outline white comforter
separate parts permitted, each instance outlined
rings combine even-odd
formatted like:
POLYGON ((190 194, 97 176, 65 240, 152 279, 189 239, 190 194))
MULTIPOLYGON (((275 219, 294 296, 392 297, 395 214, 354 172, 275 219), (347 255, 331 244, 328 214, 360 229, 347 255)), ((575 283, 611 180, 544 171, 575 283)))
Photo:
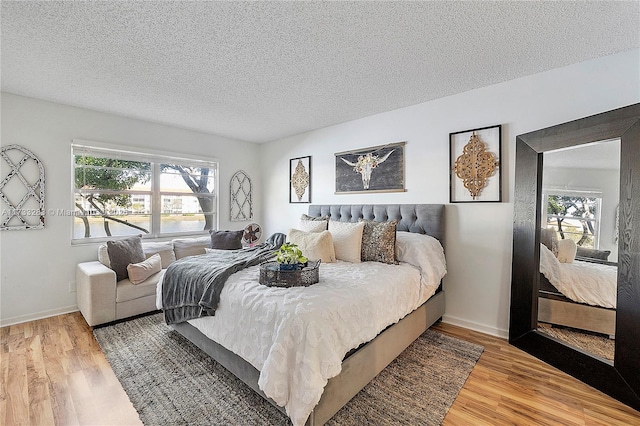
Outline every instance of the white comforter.
MULTIPOLYGON (((342 360, 348 351, 372 339, 389 325, 397 322, 433 295, 446 271, 442 249, 437 243, 438 248, 423 250, 417 267, 407 263, 391 265, 374 262, 353 263, 343 262, 320 265, 320 282, 309 287, 289 288, 266 287, 257 282, 260 267, 253 267, 232 275, 222 291, 220 304, 215 316, 188 321, 210 338, 242 357, 260 371, 259 387, 266 395, 285 408, 294 425, 303 425, 320 398, 328 379, 340 373, 342 360)), ((159 282, 158 295, 162 291, 159 282)))
POLYGON ((574 301, 607 308, 616 308, 617 292, 617 267, 603 264, 575 261, 571 263, 561 263, 545 245, 541 244, 540 261, 540 272, 566 297, 574 301))

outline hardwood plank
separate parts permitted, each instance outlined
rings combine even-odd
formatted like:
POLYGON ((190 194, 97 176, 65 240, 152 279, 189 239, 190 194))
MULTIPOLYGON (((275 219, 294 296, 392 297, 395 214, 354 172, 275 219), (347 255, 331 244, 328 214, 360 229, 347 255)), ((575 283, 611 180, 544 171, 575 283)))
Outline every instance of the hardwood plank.
MULTIPOLYGON (((60 425, 85 425, 89 424, 134 425, 142 423, 94 338, 91 329, 78 312, 0 329, 0 379, 0 424, 13 425, 51 424, 60 425)), ((640 424, 640 413, 508 344, 505 340, 446 324, 440 323, 433 327, 437 330, 460 339, 483 345, 485 350, 444 420, 443 425, 572 425, 605 425, 609 426, 640 424)))
POLYGON ((24 350, 17 351, 12 351, 7 355, 9 372, 6 383, 7 390, 6 409, 4 420, 5 424, 10 425, 30 425, 29 406, 29 400, 26 367, 26 359, 24 350))
POLYGON ((507 424, 526 425, 531 424, 542 425, 546 424, 579 425, 625 425, 640 424, 640 413, 551 366, 508 344, 505 340, 439 322, 434 329, 463 340, 483 345, 485 350, 444 420, 443 425, 473 424, 477 425, 484 424, 490 425, 507 424))

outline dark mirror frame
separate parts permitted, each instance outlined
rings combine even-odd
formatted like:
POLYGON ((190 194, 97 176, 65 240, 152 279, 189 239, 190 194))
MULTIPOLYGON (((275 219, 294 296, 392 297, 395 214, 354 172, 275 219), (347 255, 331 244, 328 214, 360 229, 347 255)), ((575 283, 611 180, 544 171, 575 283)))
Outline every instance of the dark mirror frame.
POLYGON ((640 146, 640 103, 517 136, 516 149, 513 252, 509 341, 513 345, 640 411, 640 146), (538 293, 540 277, 539 268, 541 204, 543 153, 547 151, 617 138, 621 140, 618 283, 616 318, 615 358, 613 365, 588 353, 569 346, 556 339, 537 331, 538 293))

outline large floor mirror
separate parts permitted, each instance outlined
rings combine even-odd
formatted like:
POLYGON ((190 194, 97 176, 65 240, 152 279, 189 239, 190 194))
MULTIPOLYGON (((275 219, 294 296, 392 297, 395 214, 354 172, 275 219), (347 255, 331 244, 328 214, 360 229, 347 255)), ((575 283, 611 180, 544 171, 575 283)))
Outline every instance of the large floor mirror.
POLYGON ((514 345, 640 411, 640 269, 640 103, 622 108, 518 136, 516 143, 516 167, 513 262, 509 341, 514 345))

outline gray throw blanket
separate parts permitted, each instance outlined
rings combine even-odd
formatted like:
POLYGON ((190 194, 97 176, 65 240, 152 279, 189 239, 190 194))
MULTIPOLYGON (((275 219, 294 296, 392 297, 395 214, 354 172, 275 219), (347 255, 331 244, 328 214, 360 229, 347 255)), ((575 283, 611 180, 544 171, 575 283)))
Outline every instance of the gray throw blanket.
POLYGON ((266 243, 249 248, 224 252, 219 252, 187 257, 172 263, 165 272, 162 285, 162 299, 165 322, 169 324, 178 323, 204 316, 213 316, 220 301, 220 295, 225 283, 230 275, 251 266, 257 265, 273 257, 275 252, 284 241, 284 234, 275 234, 266 243))

